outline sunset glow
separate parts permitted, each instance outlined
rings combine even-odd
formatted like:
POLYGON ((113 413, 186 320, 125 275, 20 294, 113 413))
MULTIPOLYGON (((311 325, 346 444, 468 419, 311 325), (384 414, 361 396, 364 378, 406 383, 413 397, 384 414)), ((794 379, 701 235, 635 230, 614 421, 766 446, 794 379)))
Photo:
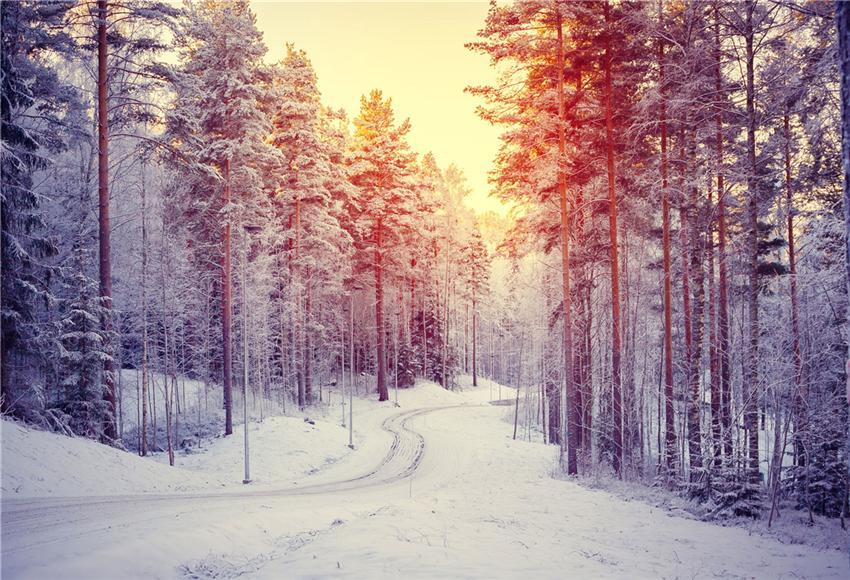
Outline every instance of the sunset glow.
POLYGON ((441 1, 425 2, 291 2, 276 0, 253 0, 252 5, 269 51, 265 60, 276 63, 285 53, 285 43, 291 42, 305 51, 315 67, 324 101, 331 106, 344 108, 351 118, 358 111, 360 96, 377 87, 392 99, 398 119, 410 118, 412 128, 408 139, 416 151, 432 152, 442 168, 454 162, 465 172, 472 191, 466 203, 477 212, 491 211, 506 212, 503 204, 491 197, 487 176, 498 146, 499 129, 480 119, 474 112, 479 100, 464 92, 465 86, 492 83, 496 76, 487 59, 464 48, 464 44, 473 40, 487 13, 488 3, 484 1, 468 2, 441 1))

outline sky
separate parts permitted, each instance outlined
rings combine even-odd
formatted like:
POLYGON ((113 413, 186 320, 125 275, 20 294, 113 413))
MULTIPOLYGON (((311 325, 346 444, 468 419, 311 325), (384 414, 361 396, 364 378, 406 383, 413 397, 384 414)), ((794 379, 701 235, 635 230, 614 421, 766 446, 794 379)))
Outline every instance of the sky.
POLYGON ((453 162, 465 172, 472 191, 466 202, 478 212, 493 210, 503 214, 504 209, 498 201, 489 197, 487 174, 497 151, 499 130, 479 118, 474 111, 481 100, 463 92, 467 85, 492 84, 496 77, 487 57, 467 50, 463 44, 476 40, 476 32, 483 26, 488 7, 488 2, 295 2, 280 0, 253 0, 252 6, 269 51, 265 60, 276 63, 284 56, 287 41, 306 51, 316 71, 325 104, 347 110, 350 119, 357 115, 361 96, 376 87, 392 98, 397 120, 410 119, 412 128, 408 141, 419 154, 432 152, 443 169, 453 162))

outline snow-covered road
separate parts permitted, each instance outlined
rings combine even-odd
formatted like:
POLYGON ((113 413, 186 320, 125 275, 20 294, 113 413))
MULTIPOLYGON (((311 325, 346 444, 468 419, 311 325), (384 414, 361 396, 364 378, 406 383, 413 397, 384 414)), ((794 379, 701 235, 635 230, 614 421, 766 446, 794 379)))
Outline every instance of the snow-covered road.
POLYGON ((389 578, 504 578, 515 577, 560 578, 695 578, 705 577, 748 578, 847 578, 849 571, 844 554, 776 542, 744 531, 671 516, 639 502, 624 502, 608 494, 550 478, 555 461, 554 448, 510 439, 511 428, 501 419, 506 409, 479 404, 487 397, 480 392, 420 405, 413 395, 400 409, 382 406, 361 415, 361 430, 375 429, 359 452, 297 485, 208 493, 3 501, 2 560, 3 578, 272 578, 315 577, 389 578))

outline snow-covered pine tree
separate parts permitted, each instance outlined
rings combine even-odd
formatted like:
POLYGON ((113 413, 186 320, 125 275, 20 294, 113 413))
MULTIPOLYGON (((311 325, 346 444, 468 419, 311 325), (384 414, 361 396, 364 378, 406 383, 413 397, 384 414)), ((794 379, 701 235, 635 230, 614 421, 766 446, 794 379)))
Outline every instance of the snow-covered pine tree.
MULTIPOLYGON (((311 404, 314 398, 312 384, 314 352, 323 330, 322 317, 333 305, 332 296, 342 292, 342 281, 350 272, 339 264, 350 264, 352 237, 340 224, 342 203, 351 196, 353 189, 346 178, 342 155, 343 137, 334 133, 333 114, 322 107, 315 72, 306 54, 288 44, 286 55, 275 71, 274 85, 276 93, 274 109, 274 129, 270 140, 280 152, 283 177, 279 192, 274 201, 276 221, 293 224, 288 235, 275 243, 277 253, 286 251, 285 242, 289 242, 290 304, 300 330, 294 333, 300 366, 298 401, 300 406, 311 404)), ((337 309, 335 314, 341 317, 341 310, 337 309)))
POLYGON ((222 369, 226 417, 225 434, 232 434, 232 279, 232 228, 251 222, 263 211, 264 195, 276 191, 281 164, 279 151, 266 141, 272 127, 268 111, 271 95, 268 71, 261 61, 266 49, 247 0, 221 2, 209 1, 188 3, 185 27, 178 37, 181 42, 181 65, 173 74, 176 97, 168 115, 169 133, 181 174, 181 186, 175 195, 183 209, 187 228, 192 235, 195 266, 202 269, 213 268, 208 256, 219 256, 221 260, 221 281, 217 296, 220 300, 222 336, 222 369))
POLYGON ((415 154, 411 152, 406 138, 410 128, 409 120, 396 125, 391 99, 384 97, 381 91, 374 90, 361 98, 361 111, 354 121, 355 132, 348 162, 351 182, 357 189, 357 193, 348 205, 354 231, 356 271, 360 273, 371 272, 375 290, 376 368, 379 401, 388 400, 384 306, 385 284, 385 273, 395 250, 399 248, 407 233, 415 230, 419 202, 418 190, 415 181, 415 154))

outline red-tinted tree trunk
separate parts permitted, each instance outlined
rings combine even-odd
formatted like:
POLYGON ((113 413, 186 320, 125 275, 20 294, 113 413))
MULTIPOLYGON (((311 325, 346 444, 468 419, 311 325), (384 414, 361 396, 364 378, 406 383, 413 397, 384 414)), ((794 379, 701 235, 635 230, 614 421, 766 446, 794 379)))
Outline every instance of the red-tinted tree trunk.
POLYGON ((477 298, 475 288, 473 288, 472 301, 472 382, 473 386, 478 386, 477 375, 478 377, 477 368, 477 298))
POLYGON ((295 310, 293 336, 294 345, 293 351, 300 360, 294 358, 292 366, 296 369, 297 395, 299 408, 303 409, 307 403, 305 388, 306 384, 304 372, 306 355, 303 343, 304 326, 302 322, 303 313, 301 309, 301 291, 300 284, 302 280, 300 264, 301 226, 301 205, 300 194, 295 199, 294 217, 295 229, 294 259, 292 263, 292 271, 293 275, 292 284, 295 310))
MULTIPOLYGON (((670 206, 668 182, 666 106, 664 49, 663 40, 659 40, 658 56, 659 62, 659 84, 661 92, 660 122, 661 142, 662 214, 663 257, 664 329, 664 397, 665 420, 664 439, 665 444, 664 463, 668 474, 673 473, 675 469, 676 447, 675 419, 673 393, 672 303, 671 282, 671 243, 670 206)), ((661 14, 661 6, 659 2, 659 17, 661 14)))
MULTIPOLYGON (((578 418, 579 402, 576 397, 573 367, 572 318, 570 279, 570 222, 566 186, 566 144, 565 140, 564 55, 562 20, 561 13, 557 12, 556 16, 557 38, 557 53, 556 66, 558 101, 558 154, 557 171, 561 227, 562 273, 562 292, 564 320, 563 337, 565 395, 567 407, 567 439, 566 443, 567 459, 567 472, 571 475, 577 474, 577 447, 579 416, 578 418)), ((562 451, 565 446, 562 441, 562 451)))
POLYGON ((312 308, 312 290, 310 282, 310 273, 308 268, 305 277, 305 321, 303 330, 304 334, 304 348, 303 365, 304 387, 304 396, 305 404, 309 405, 313 403, 312 380, 312 334, 311 330, 312 308))
POLYGON ((375 290, 375 311, 377 363, 377 388, 379 396, 379 401, 385 401, 389 399, 386 381, 385 338, 385 333, 383 315, 383 265, 382 260, 383 226, 381 220, 378 220, 375 226, 374 235, 374 268, 375 290))
POLYGON ((468 341, 469 337, 469 304, 465 304, 464 331, 464 338, 463 342, 464 346, 464 373, 468 372, 469 368, 469 345, 468 341))
POLYGON ((610 262, 611 274, 612 346, 612 362, 613 436, 614 449, 613 468, 618 477, 622 477, 623 451, 622 424, 621 359, 620 303, 619 282, 617 203, 615 185, 615 165, 612 90, 612 64, 610 10, 610 3, 606 0, 604 7, 604 13, 606 26, 604 63, 605 79, 606 148, 609 209, 610 262))

